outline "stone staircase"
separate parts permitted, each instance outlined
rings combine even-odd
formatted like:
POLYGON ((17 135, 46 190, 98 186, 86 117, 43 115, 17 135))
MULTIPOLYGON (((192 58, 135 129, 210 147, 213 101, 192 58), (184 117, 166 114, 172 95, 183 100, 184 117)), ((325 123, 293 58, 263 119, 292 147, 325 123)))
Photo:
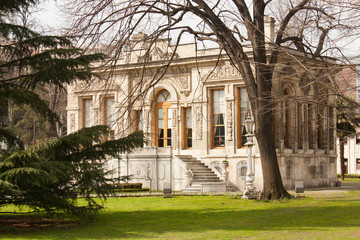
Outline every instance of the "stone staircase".
POLYGON ((183 192, 226 192, 227 188, 226 187, 226 183, 221 180, 210 168, 200 161, 190 155, 180 155, 175 157, 177 157, 185 163, 190 169, 193 174, 192 180, 190 185, 183 189, 183 192))

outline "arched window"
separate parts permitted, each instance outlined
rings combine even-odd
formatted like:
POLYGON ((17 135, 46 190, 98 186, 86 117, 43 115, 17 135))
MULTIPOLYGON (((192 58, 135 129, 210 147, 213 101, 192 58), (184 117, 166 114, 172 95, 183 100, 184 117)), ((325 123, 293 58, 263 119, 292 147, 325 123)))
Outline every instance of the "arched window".
POLYGON ((164 90, 160 92, 159 92, 156 98, 156 146, 161 147, 171 146, 171 137, 172 119, 172 115, 171 104, 168 102, 171 100, 171 96, 169 92, 165 90, 164 90))

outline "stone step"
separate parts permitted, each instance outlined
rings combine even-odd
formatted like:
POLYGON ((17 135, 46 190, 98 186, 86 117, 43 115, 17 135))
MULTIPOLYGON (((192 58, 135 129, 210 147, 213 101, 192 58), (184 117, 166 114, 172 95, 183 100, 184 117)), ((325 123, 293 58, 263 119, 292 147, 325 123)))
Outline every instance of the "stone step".
POLYGON ((201 187, 195 187, 189 186, 191 187, 188 187, 182 190, 182 192, 201 192, 201 187))
POLYGON ((201 179, 199 178, 206 179, 219 179, 216 175, 212 175, 208 174, 208 175, 203 174, 201 175, 195 175, 194 174, 193 179, 201 179))
POLYGON ((209 182, 222 182, 222 180, 218 179, 210 179, 204 178, 206 179, 202 178, 197 178, 199 179, 193 179, 193 183, 207 182, 211 183, 209 182))
POLYGON ((207 192, 226 191, 226 184, 217 176, 213 170, 203 163, 190 155, 183 155, 179 156, 176 156, 189 166, 194 175, 192 181, 191 185, 182 191, 186 192, 207 192))

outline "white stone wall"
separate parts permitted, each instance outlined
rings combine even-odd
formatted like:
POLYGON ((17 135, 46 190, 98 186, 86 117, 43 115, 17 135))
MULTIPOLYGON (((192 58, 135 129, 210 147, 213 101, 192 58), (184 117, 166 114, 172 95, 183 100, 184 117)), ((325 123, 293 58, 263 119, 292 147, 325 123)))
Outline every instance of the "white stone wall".
MULTIPOLYGON (((81 128, 81 98, 91 96, 94 103, 94 124, 101 124, 101 100, 103 96, 114 96, 117 113, 117 124, 115 130, 115 137, 122 137, 134 130, 134 110, 143 110, 144 128, 145 135, 149 141, 145 147, 130 154, 123 155, 120 161, 116 159, 109 160, 109 168, 115 168, 114 175, 132 175, 132 181, 142 183, 153 190, 162 190, 163 184, 167 182, 171 183, 174 190, 182 190, 185 186, 185 164, 174 155, 192 155, 210 167, 213 161, 221 162, 225 160, 229 161, 229 185, 237 189, 244 190, 244 180, 239 177, 238 167, 240 163, 247 160, 247 148, 237 148, 237 129, 236 88, 244 85, 240 75, 227 61, 220 63, 218 68, 214 69, 218 57, 216 50, 206 51, 199 51, 200 56, 208 54, 208 58, 194 59, 194 45, 189 44, 179 47, 178 58, 169 69, 162 79, 144 95, 144 101, 137 100, 131 105, 128 97, 135 97, 138 92, 136 83, 142 79, 143 63, 136 64, 141 58, 143 51, 135 46, 134 50, 123 62, 131 65, 119 65, 114 78, 109 82, 92 82, 91 86, 81 84, 68 86, 68 134, 81 128), (172 126, 173 138, 172 147, 162 148, 154 147, 155 125, 153 99, 160 90, 167 90, 171 94, 172 126), (210 89, 221 88, 225 90, 225 134, 226 140, 224 149, 211 149, 209 105, 210 89), (193 145, 191 149, 183 149, 181 112, 183 107, 191 107, 193 122, 193 145)), ((276 127, 278 159, 283 180, 286 187, 294 189, 295 181, 304 181, 305 187, 332 186, 336 180, 336 150, 330 150, 327 146, 322 149, 309 149, 305 135, 302 149, 297 149, 296 127, 297 127, 295 111, 292 111, 291 120, 294 124, 291 130, 291 149, 286 149, 282 140, 283 132, 281 124, 281 113, 277 111, 277 118, 276 127)), ((274 79, 274 91, 282 93, 284 86, 290 86, 294 95, 301 96, 302 92, 298 91, 299 79, 285 79, 279 73, 274 79)), ((253 153, 256 189, 262 189, 262 179, 261 158, 255 142, 253 153)), ((166 56, 166 49, 160 49, 166 45, 161 43, 157 46, 160 50, 154 51, 153 60, 166 56)), ((155 68, 161 66, 154 63, 145 72, 144 79, 150 80, 155 68)))

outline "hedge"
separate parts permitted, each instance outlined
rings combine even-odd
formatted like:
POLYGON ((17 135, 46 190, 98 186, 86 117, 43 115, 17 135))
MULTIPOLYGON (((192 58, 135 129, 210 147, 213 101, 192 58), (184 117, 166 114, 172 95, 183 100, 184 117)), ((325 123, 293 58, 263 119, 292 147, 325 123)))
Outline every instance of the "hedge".
POLYGON ((115 183, 113 184, 109 184, 109 186, 115 189, 142 189, 142 183, 115 183))
MULTIPOLYGON (((360 178, 360 175, 358 174, 344 174, 344 177, 347 178, 360 178)), ((341 178, 341 174, 337 174, 337 177, 340 178, 341 178)))
POLYGON ((114 189, 114 192, 138 192, 149 191, 149 188, 135 189, 121 189, 118 188, 114 189))

